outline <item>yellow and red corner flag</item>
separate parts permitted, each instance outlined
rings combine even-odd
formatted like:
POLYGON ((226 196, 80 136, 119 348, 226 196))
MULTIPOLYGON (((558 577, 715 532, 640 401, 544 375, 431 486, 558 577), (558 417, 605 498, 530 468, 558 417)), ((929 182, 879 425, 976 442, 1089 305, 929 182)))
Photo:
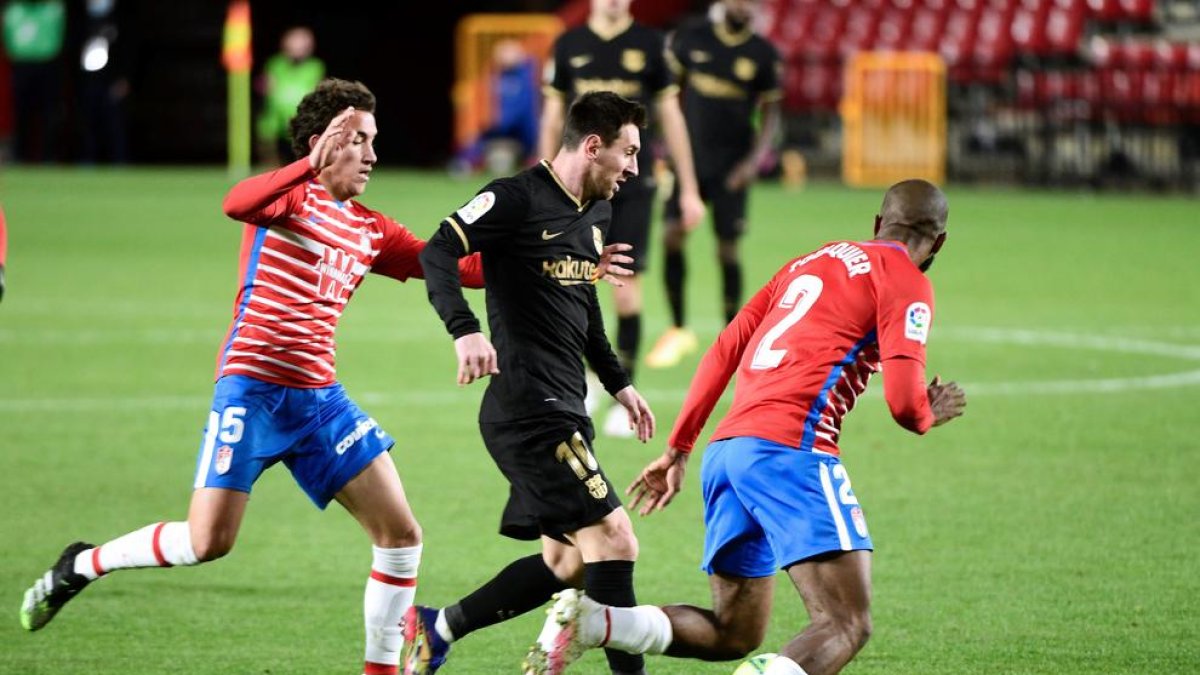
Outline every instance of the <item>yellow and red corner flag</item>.
POLYGON ((250 9, 249 0, 232 0, 229 4, 223 33, 222 62, 228 74, 228 115, 227 132, 228 170, 231 177, 240 178, 249 174, 251 161, 251 121, 250 74, 252 63, 250 9))
POLYGON ((248 72, 251 68, 252 62, 250 9, 249 0, 232 0, 229 5, 223 33, 222 63, 229 72, 248 72))

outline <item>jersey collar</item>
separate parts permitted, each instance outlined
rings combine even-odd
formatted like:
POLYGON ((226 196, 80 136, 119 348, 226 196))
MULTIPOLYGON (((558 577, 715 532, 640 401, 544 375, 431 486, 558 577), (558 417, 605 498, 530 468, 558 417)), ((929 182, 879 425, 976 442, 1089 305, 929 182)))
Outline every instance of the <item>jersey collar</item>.
POLYGON ((730 30, 724 20, 713 22, 713 31, 717 38, 727 46, 733 47, 744 43, 749 40, 754 33, 752 27, 748 24, 742 31, 736 32, 730 30))
POLYGON ((550 162, 543 158, 540 163, 545 169, 549 175, 562 191, 572 202, 576 207, 577 211, 581 212, 587 207, 590 202, 582 202, 568 189, 554 170, 550 162))
POLYGON ((587 24, 588 28, 603 41, 608 42, 627 31, 633 25, 633 18, 629 17, 624 20, 610 27, 601 27, 599 23, 589 18, 587 24))

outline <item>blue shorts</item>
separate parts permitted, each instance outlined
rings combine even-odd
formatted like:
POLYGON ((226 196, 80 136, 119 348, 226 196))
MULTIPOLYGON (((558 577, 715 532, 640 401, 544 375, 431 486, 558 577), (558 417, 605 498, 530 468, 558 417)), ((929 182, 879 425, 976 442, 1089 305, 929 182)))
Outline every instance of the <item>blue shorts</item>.
POLYGON ((317 506, 324 509, 332 498, 376 457, 391 448, 395 441, 348 397, 340 383, 313 389, 288 387, 238 375, 228 375, 217 380, 212 407, 198 458, 194 487, 222 488, 248 492, 264 470, 280 460, 289 468, 295 480, 317 506))
POLYGON ((703 571, 742 577, 762 577, 774 575, 776 570, 826 552, 873 549, 863 514, 853 493, 848 475, 836 456, 819 452, 804 451, 755 437, 736 437, 711 443, 705 451, 701 472, 706 531, 703 571))

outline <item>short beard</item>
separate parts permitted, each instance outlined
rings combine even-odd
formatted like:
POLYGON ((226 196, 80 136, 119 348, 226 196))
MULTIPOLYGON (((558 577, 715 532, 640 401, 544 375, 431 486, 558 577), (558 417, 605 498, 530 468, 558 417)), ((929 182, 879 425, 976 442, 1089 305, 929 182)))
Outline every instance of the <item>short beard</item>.
POLYGON ((919 269, 922 273, 927 272, 932 265, 935 259, 935 255, 931 254, 928 258, 919 265, 919 269))

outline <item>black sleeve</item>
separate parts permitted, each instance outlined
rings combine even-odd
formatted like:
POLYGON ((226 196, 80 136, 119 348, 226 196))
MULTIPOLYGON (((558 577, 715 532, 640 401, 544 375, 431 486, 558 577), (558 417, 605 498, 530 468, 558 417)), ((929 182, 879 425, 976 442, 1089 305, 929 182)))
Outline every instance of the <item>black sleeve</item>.
POLYGON ((589 290, 589 316, 585 354, 588 362, 598 376, 606 391, 613 395, 631 384, 629 376, 622 366, 612 349, 604 328, 603 317, 595 287, 591 286, 589 290))
POLYGON ((572 38, 574 32, 568 32, 560 35, 554 45, 552 60, 552 73, 547 85, 556 91, 569 97, 574 90, 573 75, 570 68, 568 58, 568 43, 572 38))
POLYGON ((458 259, 476 251, 488 250, 503 241, 520 226, 527 212, 527 197, 506 182, 496 181, 485 187, 469 202, 446 218, 420 254, 429 300, 442 319, 448 331, 455 339, 481 330, 479 320, 472 312, 462 293, 458 259))
POLYGON ((647 53, 648 61, 645 73, 645 82, 648 95, 652 94, 656 95, 662 93, 675 84, 675 78, 667 61, 667 50, 663 35, 657 31, 648 30, 648 44, 647 53))

